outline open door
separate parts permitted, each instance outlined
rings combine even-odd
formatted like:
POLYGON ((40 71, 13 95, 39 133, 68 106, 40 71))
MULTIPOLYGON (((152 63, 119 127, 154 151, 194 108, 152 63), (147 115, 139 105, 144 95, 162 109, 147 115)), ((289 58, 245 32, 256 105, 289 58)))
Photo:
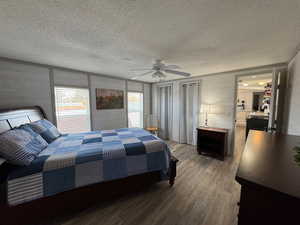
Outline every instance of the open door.
POLYGON ((269 123, 268 128, 269 132, 279 132, 279 134, 282 130, 282 124, 284 109, 284 98, 286 86, 286 79, 287 71, 285 70, 274 70, 273 72, 272 85, 272 95, 270 105, 270 110, 269 123))

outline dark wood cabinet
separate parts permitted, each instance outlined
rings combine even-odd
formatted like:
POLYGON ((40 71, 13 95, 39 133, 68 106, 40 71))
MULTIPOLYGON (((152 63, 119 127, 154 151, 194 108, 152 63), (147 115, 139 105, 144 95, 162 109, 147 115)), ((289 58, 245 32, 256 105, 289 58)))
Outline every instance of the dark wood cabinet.
POLYGON ((264 116, 252 116, 249 118, 247 118, 246 123, 246 139, 248 136, 248 134, 250 130, 254 130, 267 131, 268 129, 268 117, 264 116))
POLYGON ((204 127, 200 127, 198 128, 197 129, 197 150, 199 154, 211 156, 221 160, 225 160, 224 159, 227 154, 228 133, 228 129, 216 128, 204 127))
POLYGON ((300 225, 299 213, 300 197, 300 167, 294 160, 295 152, 293 148, 300 143, 300 137, 280 134, 272 134, 265 132, 251 130, 249 134, 239 167, 236 177, 236 179, 241 185, 241 194, 239 206, 238 225, 267 225, 265 224, 280 225, 286 224, 291 225, 300 225))

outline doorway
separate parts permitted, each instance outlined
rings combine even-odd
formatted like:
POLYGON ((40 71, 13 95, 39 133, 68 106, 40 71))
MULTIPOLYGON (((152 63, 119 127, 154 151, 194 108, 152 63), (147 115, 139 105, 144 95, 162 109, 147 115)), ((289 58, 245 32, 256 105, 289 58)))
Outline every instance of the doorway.
POLYGON ((235 117, 235 139, 243 137, 245 139, 246 139, 250 129, 267 131, 268 129, 270 114, 272 94, 272 82, 273 76, 271 72, 270 73, 260 74, 248 76, 242 76, 238 77, 237 84, 236 112, 235 117))
POLYGON ((237 77, 236 89, 235 122, 234 126, 235 130, 235 139, 243 137, 246 140, 250 130, 258 130, 270 132, 281 132, 282 118, 283 114, 284 94, 285 88, 286 70, 275 70, 253 75, 243 75, 237 77))

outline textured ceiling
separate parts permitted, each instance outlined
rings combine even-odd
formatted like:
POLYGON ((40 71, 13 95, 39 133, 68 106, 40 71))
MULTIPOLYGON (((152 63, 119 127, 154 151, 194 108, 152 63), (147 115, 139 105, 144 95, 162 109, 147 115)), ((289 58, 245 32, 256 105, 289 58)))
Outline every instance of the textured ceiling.
MULTIPOLYGON (((300 40, 300 0, 154 0, 0 0, 0 56, 70 68, 126 78, 134 76, 129 69, 148 67, 152 64, 154 59, 164 59, 167 63, 180 65, 184 71, 197 75, 219 72, 288 61, 293 55, 300 40)), ((143 77, 145 81, 152 81, 147 77, 143 77)), ((179 78, 177 75, 171 78, 179 78)))

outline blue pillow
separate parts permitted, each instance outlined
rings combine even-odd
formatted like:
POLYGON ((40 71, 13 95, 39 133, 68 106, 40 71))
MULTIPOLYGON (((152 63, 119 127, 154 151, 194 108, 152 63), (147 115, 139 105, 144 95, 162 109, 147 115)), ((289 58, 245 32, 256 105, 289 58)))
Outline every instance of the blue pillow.
POLYGON ((61 135, 57 129, 52 123, 45 119, 44 119, 42 120, 41 120, 27 124, 31 127, 33 131, 40 135, 49 143, 53 142, 56 139, 61 135))
MULTIPOLYGON (((42 136, 32 130, 32 128, 27 124, 23 125, 22 125, 17 128, 22 129, 26 131, 31 135, 34 140, 35 141, 31 144, 37 143, 41 143, 44 147, 45 146, 42 150, 46 147, 48 146, 48 144, 42 137, 42 136)), ((39 147, 35 148, 33 145, 32 149, 34 152, 35 150, 38 155, 41 151, 39 147)))
POLYGON ((39 135, 34 133, 35 132, 27 130, 31 128, 17 128, 10 130, 0 134, 0 155, 11 163, 17 165, 28 165, 37 157, 40 152, 48 146, 47 142, 39 135))

